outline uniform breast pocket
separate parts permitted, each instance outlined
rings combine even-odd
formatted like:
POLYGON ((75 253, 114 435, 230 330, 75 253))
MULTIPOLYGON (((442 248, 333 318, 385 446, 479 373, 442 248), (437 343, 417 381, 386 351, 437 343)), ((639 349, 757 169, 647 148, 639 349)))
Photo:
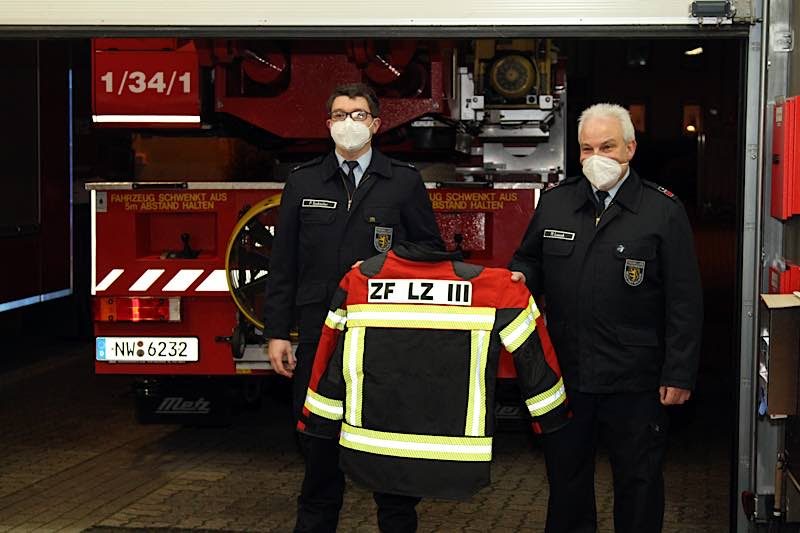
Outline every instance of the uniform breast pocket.
POLYGON ((300 214, 300 220, 303 225, 326 224, 332 224, 336 216, 336 211, 332 209, 314 208, 302 208, 300 214))
POLYGON ((571 241, 544 238, 542 244, 542 269, 544 277, 542 281, 544 290, 550 299, 567 299, 571 291, 571 287, 577 282, 574 272, 576 268, 572 259, 575 249, 575 243, 571 241))
POLYGON ((337 214, 336 210, 323 208, 315 208, 309 207, 300 209, 299 251, 302 263, 307 265, 316 263, 319 256, 323 251, 328 249, 325 245, 333 236, 332 234, 337 214))
POLYGON ((656 244, 646 240, 624 241, 611 243, 613 258, 611 262, 611 268, 607 275, 619 277, 628 287, 639 287, 646 281, 657 281, 659 277, 656 244))
POLYGON ((542 250, 544 255, 554 258, 565 258, 571 256, 575 247, 574 243, 575 242, 557 239, 543 239, 542 250))

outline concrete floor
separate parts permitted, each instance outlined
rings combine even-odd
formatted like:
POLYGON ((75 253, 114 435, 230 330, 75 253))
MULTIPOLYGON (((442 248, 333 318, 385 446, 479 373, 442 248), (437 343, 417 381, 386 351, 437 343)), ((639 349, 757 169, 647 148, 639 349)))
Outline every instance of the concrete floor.
MULTIPOLYGON (((288 418, 288 398, 276 392, 266 398, 260 410, 239 413, 228 428, 203 428, 160 425, 142 426, 134 421, 128 378, 94 376, 92 345, 74 344, 55 347, 50 355, 0 370, 0 531, 120 531, 185 530, 289 532, 294 522, 295 497, 304 471, 288 418)), ((731 419, 724 409, 726 396, 711 382, 701 383, 693 406, 676 415, 666 467, 666 533, 723 532, 728 530, 731 419)), ((543 457, 534 440, 523 432, 502 432, 496 439, 493 483, 468 502, 424 501, 418 506, 421 532, 506 532, 542 531, 548 494, 543 457)), ((376 532, 372 494, 351 485, 347 492, 339 530, 346 532, 376 532)), ((601 455, 597 469, 599 531, 613 531, 611 477, 607 461, 601 455)))

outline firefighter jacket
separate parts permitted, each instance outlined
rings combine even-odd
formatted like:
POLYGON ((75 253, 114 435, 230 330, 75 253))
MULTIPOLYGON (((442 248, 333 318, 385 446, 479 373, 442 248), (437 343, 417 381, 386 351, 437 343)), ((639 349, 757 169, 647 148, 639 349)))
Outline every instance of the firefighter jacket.
POLYGON ((350 195, 334 152, 296 167, 288 178, 283 192, 267 278, 264 310, 266 338, 288 339, 290 330, 297 322, 301 342, 314 342, 318 340, 330 300, 341 278, 355 262, 389 250, 396 241, 407 240, 426 243, 441 249, 443 245, 426 189, 419 173, 411 164, 393 160, 373 149, 371 162, 354 193, 350 195))
POLYGON ((332 302, 315 359, 299 430, 322 438, 339 438, 341 468, 355 481, 375 491, 421 497, 466 498, 488 484, 494 425, 493 399, 501 345, 513 354, 520 387, 537 432, 551 432, 566 424, 569 414, 559 368, 540 313, 524 284, 511 282, 509 270, 476 266, 453 260, 454 255, 404 243, 388 253, 369 259, 344 277, 332 302))
POLYGON ((695 382, 702 331, 702 292, 690 225, 685 210, 672 192, 640 178, 632 169, 611 203, 597 221, 590 183, 582 176, 571 178, 543 193, 522 243, 510 265, 511 270, 523 271, 533 295, 545 305, 549 332, 552 336, 567 387, 590 393, 641 392, 655 390, 661 385, 691 389, 695 382))

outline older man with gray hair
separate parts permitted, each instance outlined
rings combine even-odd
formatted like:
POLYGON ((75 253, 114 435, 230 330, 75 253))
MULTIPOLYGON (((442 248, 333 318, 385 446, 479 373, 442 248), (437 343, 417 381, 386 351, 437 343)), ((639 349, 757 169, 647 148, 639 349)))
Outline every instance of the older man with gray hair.
POLYGON ((596 104, 583 111, 578 126, 582 175, 568 179, 544 192, 521 244, 510 265, 515 281, 525 281, 538 302, 543 303, 574 418, 563 430, 543 437, 550 489, 546 530, 551 533, 596 532, 594 481, 595 452, 598 441, 607 447, 614 478, 614 520, 616 533, 661 532, 664 506, 663 459, 666 446, 667 417, 664 407, 688 401, 696 379, 702 327, 702 294, 691 229, 683 206, 671 191, 641 178, 629 165, 636 151, 635 131, 627 110, 615 104, 596 104))

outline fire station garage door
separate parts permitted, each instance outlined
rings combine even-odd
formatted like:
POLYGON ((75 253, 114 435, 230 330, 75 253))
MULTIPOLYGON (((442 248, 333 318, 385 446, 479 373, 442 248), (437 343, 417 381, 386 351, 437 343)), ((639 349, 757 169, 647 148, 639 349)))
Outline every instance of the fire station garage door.
POLYGON ((0 3, 0 27, 50 27, 54 26, 81 27, 168 27, 172 30, 190 28, 334 28, 338 31, 355 28, 386 28, 526 26, 548 27, 585 26, 696 25, 700 16, 712 23, 727 22, 734 13, 737 19, 750 18, 750 0, 722 2, 675 0, 542 0, 535 2, 521 2, 514 0, 449 0, 437 2, 426 0, 407 0, 403 2, 380 0, 366 4, 356 0, 342 0, 335 3, 335 10, 329 0, 305 0, 266 2, 247 0, 175 0, 168 2, 157 0, 119 0, 112 2, 93 0, 8 0, 0 3))
MULTIPOLYGON (((742 191, 739 277, 740 292, 740 373, 744 384, 758 379, 753 375, 755 317, 753 311, 757 284, 758 246, 760 215, 758 187, 763 156, 757 149, 763 141, 762 127, 764 104, 759 87, 766 67, 765 26, 761 25, 762 3, 758 0, 707 1, 671 0, 542 0, 523 2, 516 0, 376 0, 368 3, 358 0, 278 0, 269 2, 250 0, 83 0, 0 0, 0 37, 17 35, 43 37, 152 36, 293 38, 368 37, 378 35, 389 37, 550 37, 595 38, 635 36, 642 38, 667 37, 707 38, 737 37, 748 42, 744 59, 742 136, 739 147, 747 147, 747 157, 741 156, 742 191)), ((739 393, 739 419, 735 495, 750 487, 753 447, 752 391, 742 384, 739 393)), ((735 521, 737 531, 747 531, 747 519, 737 510, 735 521)))

